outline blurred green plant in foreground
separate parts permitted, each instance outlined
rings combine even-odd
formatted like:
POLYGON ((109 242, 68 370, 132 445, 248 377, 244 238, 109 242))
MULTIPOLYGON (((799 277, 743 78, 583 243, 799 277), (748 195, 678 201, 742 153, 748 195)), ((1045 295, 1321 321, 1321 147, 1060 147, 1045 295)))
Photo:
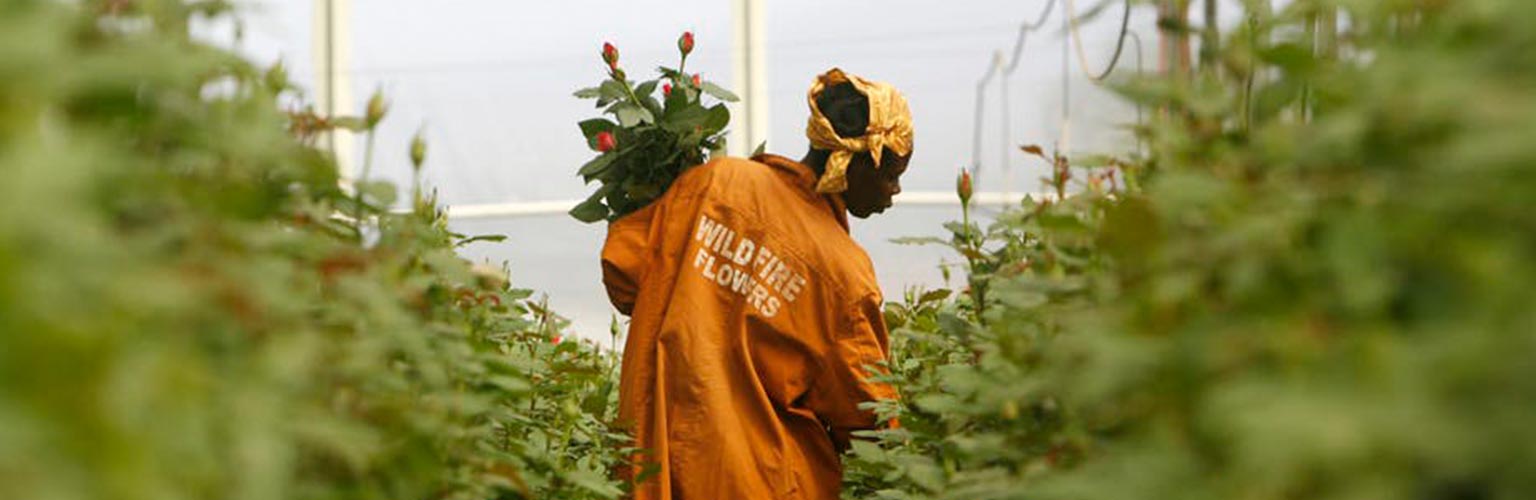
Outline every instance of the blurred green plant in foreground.
MULTIPOLYGON (((6 1, 0 13, 0 499, 617 498, 622 492, 606 473, 623 453, 624 436, 608 428, 616 358, 581 342, 558 339, 566 323, 509 285, 505 269, 474 266, 455 255, 456 246, 475 239, 451 233, 441 209, 415 185, 409 212, 393 213, 394 186, 363 180, 352 193, 339 187, 334 163, 306 143, 336 126, 370 133, 388 109, 376 98, 364 117, 326 117, 279 110, 280 96, 296 97, 280 67, 264 72, 232 54, 187 37, 189 22, 231 15, 223 2, 139 1, 6 1)), ((418 139, 408 150, 418 169, 426 158, 426 144, 418 139)))
MULTIPOLYGON (((1517 0, 1421 1, 1297 0, 1275 11, 1268 2, 1243 2, 1242 21, 1225 36, 1166 14, 1160 26, 1173 39, 1199 34, 1205 46, 1192 70, 1118 81, 1116 90, 1154 116, 1138 133, 1147 153, 1122 160, 1076 156, 1051 181, 1083 177, 1064 198, 1028 201, 988 227, 954 223, 950 241, 972 270, 966 294, 916 293, 888 309, 893 332, 892 378, 906 399, 876 405, 903 428, 869 433, 874 442, 856 443, 846 476, 847 497, 899 499, 1518 499, 1536 492, 1536 201, 1536 3, 1517 0)), ((1029 150, 1053 162, 1062 157, 1029 150)))

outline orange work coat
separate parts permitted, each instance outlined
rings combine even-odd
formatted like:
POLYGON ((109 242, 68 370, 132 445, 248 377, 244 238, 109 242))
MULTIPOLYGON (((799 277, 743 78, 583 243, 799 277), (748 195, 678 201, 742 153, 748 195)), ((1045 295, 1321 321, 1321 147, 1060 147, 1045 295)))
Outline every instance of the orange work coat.
POLYGON ((603 278, 613 305, 632 318, 622 364, 619 416, 644 452, 628 475, 645 477, 635 488, 635 500, 836 500, 839 496, 842 469, 839 457, 851 431, 875 427, 874 413, 858 408, 862 402, 896 397, 891 386, 868 380, 889 352, 881 297, 870 258, 848 233, 846 213, 840 196, 821 196, 814 191, 815 175, 807 166, 780 156, 762 155, 749 159, 720 158, 686 171, 654 204, 611 223, 602 254, 603 278))

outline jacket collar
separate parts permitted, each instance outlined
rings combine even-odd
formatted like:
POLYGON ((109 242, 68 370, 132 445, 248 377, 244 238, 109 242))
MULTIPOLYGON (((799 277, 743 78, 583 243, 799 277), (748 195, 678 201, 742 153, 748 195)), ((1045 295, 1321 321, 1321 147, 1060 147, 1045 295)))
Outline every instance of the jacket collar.
POLYGON ((814 171, 808 166, 798 161, 777 155, 765 153, 753 156, 752 160, 789 173, 794 177, 796 186, 811 196, 822 199, 836 222, 848 233, 849 227, 846 207, 841 193, 822 194, 816 192, 815 188, 817 177, 814 171))

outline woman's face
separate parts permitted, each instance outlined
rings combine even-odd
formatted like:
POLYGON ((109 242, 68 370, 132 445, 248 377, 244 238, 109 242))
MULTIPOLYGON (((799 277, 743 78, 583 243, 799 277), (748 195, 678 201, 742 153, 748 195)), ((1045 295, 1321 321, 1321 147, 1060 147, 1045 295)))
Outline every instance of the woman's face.
POLYGON ((881 213, 892 205, 892 197, 901 192, 900 177, 906 170, 911 156, 899 156, 887 149, 883 153, 880 168, 875 168, 870 155, 857 155, 851 160, 846 172, 848 189, 844 193, 844 200, 849 212, 857 218, 866 218, 875 213, 881 213))

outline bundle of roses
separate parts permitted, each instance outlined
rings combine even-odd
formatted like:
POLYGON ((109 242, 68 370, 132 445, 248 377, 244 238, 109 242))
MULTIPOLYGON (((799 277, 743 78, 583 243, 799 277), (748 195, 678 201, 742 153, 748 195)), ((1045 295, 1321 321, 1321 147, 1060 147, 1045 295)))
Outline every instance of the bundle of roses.
POLYGON ((573 217, 587 223, 616 219, 644 207, 661 195, 685 169, 704 163, 708 155, 722 153, 725 146, 724 132, 731 115, 723 102, 706 106, 701 95, 707 94, 720 101, 734 102, 739 99, 730 92, 685 70, 687 58, 694 48, 694 36, 686 31, 678 40, 680 60, 676 68, 658 67, 659 78, 634 84, 619 65, 619 51, 610 43, 605 43, 601 54, 608 76, 599 86, 579 90, 573 95, 583 99, 596 99, 596 105, 607 116, 578 122, 588 145, 599 154, 581 167, 578 173, 586 183, 600 182, 600 188, 569 212, 573 217), (660 100, 654 95, 660 90, 660 100))

